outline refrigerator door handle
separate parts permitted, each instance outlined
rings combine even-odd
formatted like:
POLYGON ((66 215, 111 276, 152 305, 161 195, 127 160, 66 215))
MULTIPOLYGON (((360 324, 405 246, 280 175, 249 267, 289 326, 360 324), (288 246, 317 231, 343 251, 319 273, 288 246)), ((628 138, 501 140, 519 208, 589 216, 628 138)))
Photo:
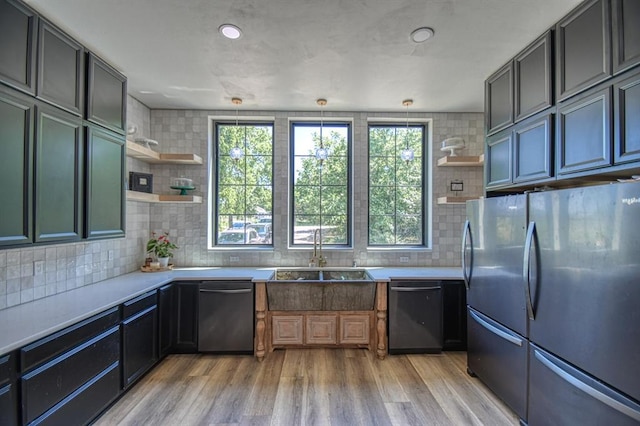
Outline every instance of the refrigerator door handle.
POLYGON ((526 304, 528 316, 530 320, 535 321, 535 312, 534 312, 531 294, 531 281, 530 277, 531 267, 530 263, 531 261, 531 252, 535 231, 535 222, 531 221, 528 226, 524 249, 523 264, 523 278, 526 304))
POLYGON ((466 220, 463 226, 463 231, 461 253, 463 279, 465 284, 466 290, 469 290, 470 286, 471 272, 471 268, 473 264, 473 248, 471 235, 470 224, 469 220, 466 220), (467 265, 466 247, 467 247, 467 237, 470 242, 470 248, 469 252, 470 256, 470 260, 469 265, 467 265), (467 266, 469 267, 469 272, 467 275, 467 266))
POLYGON ((492 333, 505 340, 509 342, 518 346, 523 346, 523 340, 516 337, 506 332, 499 329, 483 319, 475 313, 473 311, 469 311, 470 316, 480 325, 492 333))
POLYGON ((572 375, 554 363, 539 351, 534 349, 534 354, 537 360, 554 373, 569 384, 610 407, 615 410, 635 420, 640 422, 640 412, 622 402, 617 400, 582 381, 572 375))

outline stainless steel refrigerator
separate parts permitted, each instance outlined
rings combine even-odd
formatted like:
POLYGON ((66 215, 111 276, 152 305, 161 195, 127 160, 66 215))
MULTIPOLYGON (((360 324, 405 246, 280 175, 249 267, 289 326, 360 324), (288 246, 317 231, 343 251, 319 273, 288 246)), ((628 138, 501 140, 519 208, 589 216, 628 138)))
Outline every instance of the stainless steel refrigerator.
POLYGON ((468 220, 463 237, 463 264, 468 290, 468 367, 530 425, 563 424, 640 424, 640 183, 623 183, 560 190, 478 200, 467 203, 468 220))

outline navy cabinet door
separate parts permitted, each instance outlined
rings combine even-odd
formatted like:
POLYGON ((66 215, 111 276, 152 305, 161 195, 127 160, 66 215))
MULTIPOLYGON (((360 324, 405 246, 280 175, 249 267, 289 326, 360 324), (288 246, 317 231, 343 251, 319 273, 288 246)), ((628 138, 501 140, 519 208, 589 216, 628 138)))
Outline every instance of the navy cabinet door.
POLYGON ((10 0, 0 0, 0 81, 8 85, 33 95, 35 94, 36 84, 36 38, 38 18, 33 11, 18 1, 10 0))
POLYGON ((86 117, 88 120, 124 135, 126 128, 126 77, 113 68, 96 56, 91 53, 88 56, 87 95, 87 112, 86 117))
POLYGON ((38 78, 37 97, 78 115, 82 114, 84 94, 84 48, 80 44, 48 22, 40 18, 39 31, 38 56, 38 78))
POLYGON ((551 31, 549 30, 522 51, 514 60, 514 81, 515 85, 514 96, 514 105, 515 121, 519 121, 548 107, 553 104, 552 91, 552 40, 551 31))
POLYGON ((553 167, 553 137, 553 115, 542 113, 544 115, 533 117, 516 125, 513 132, 514 156, 513 162, 514 166, 513 176, 514 183, 538 181, 548 180, 554 176, 553 167))
POLYGON ((611 35, 610 0, 588 0, 556 24, 556 95, 558 101, 563 100, 599 83, 611 75, 611 50, 610 45, 611 35))
POLYGON ((637 73, 614 85, 615 125, 614 160, 617 164, 640 160, 640 122, 637 117, 640 117, 640 72, 637 73))
POLYGON ((86 194, 85 201, 86 207, 85 224, 86 228, 85 237, 91 239, 123 236, 125 220, 124 213, 124 169, 125 161, 124 157, 125 137, 90 125, 87 129, 86 168, 86 194))
POLYGON ((10 89, 0 89, 0 180, 5 183, 0 186, 0 217, 0 246, 27 244, 32 242, 31 198, 32 192, 31 170, 32 158, 33 124, 35 107, 33 100, 25 96, 21 96, 14 92, 10 94, 10 89))
POLYGON ((485 185, 487 189, 495 188, 510 185, 512 182, 512 131, 509 129, 487 138, 485 149, 485 185))
POLYGON ((489 135, 507 127, 513 123, 513 63, 509 62, 486 80, 485 85, 485 118, 486 134, 489 135))
POLYGON ((612 9, 613 19, 613 72, 617 74, 633 66, 640 64, 640 24, 640 3, 636 0, 613 0, 612 9))
POLYGON ((81 222, 82 180, 82 122, 81 118, 40 103, 37 107, 37 118, 35 160, 35 200, 34 204, 35 242, 61 242, 80 240, 82 232, 81 222))

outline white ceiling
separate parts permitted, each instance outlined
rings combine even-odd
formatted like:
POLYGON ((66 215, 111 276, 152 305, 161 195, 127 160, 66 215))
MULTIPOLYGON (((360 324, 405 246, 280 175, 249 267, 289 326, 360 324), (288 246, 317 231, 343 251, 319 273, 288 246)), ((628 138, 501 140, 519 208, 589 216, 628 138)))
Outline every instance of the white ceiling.
POLYGON ((127 75, 129 93, 151 108, 235 109, 231 97, 243 97, 242 109, 277 110, 317 110, 316 99, 322 97, 328 99, 327 110, 352 111, 404 111, 402 99, 414 98, 413 111, 479 112, 483 110, 483 83, 485 78, 577 5, 581 0, 25 0, 33 7, 127 75), (435 29, 435 37, 420 45, 410 41, 409 34, 422 25, 435 29), (243 29, 243 37, 234 41, 223 38, 217 31, 222 23, 233 23, 243 29))

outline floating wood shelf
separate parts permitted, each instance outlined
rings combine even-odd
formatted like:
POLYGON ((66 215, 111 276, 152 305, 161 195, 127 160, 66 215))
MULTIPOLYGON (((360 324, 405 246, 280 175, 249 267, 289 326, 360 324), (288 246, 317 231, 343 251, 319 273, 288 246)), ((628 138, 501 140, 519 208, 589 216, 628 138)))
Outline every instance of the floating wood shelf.
POLYGON ((173 195, 155 194, 126 190, 126 199, 132 201, 155 203, 202 203, 202 197, 193 195, 173 195))
POLYGON ((127 140, 126 145, 126 155, 130 157, 135 158, 144 162, 152 164, 177 164, 194 165, 203 164, 203 159, 199 156, 195 154, 183 154, 159 153, 134 142, 127 140))
POLYGON ((463 204, 464 204, 469 200, 473 200, 478 198, 476 197, 472 197, 450 196, 445 196, 443 197, 438 197, 437 200, 437 204, 442 205, 463 204))
POLYGON ((448 156, 438 159, 437 164, 438 166, 449 167, 473 167, 482 166, 484 163, 484 154, 477 156, 448 156))

